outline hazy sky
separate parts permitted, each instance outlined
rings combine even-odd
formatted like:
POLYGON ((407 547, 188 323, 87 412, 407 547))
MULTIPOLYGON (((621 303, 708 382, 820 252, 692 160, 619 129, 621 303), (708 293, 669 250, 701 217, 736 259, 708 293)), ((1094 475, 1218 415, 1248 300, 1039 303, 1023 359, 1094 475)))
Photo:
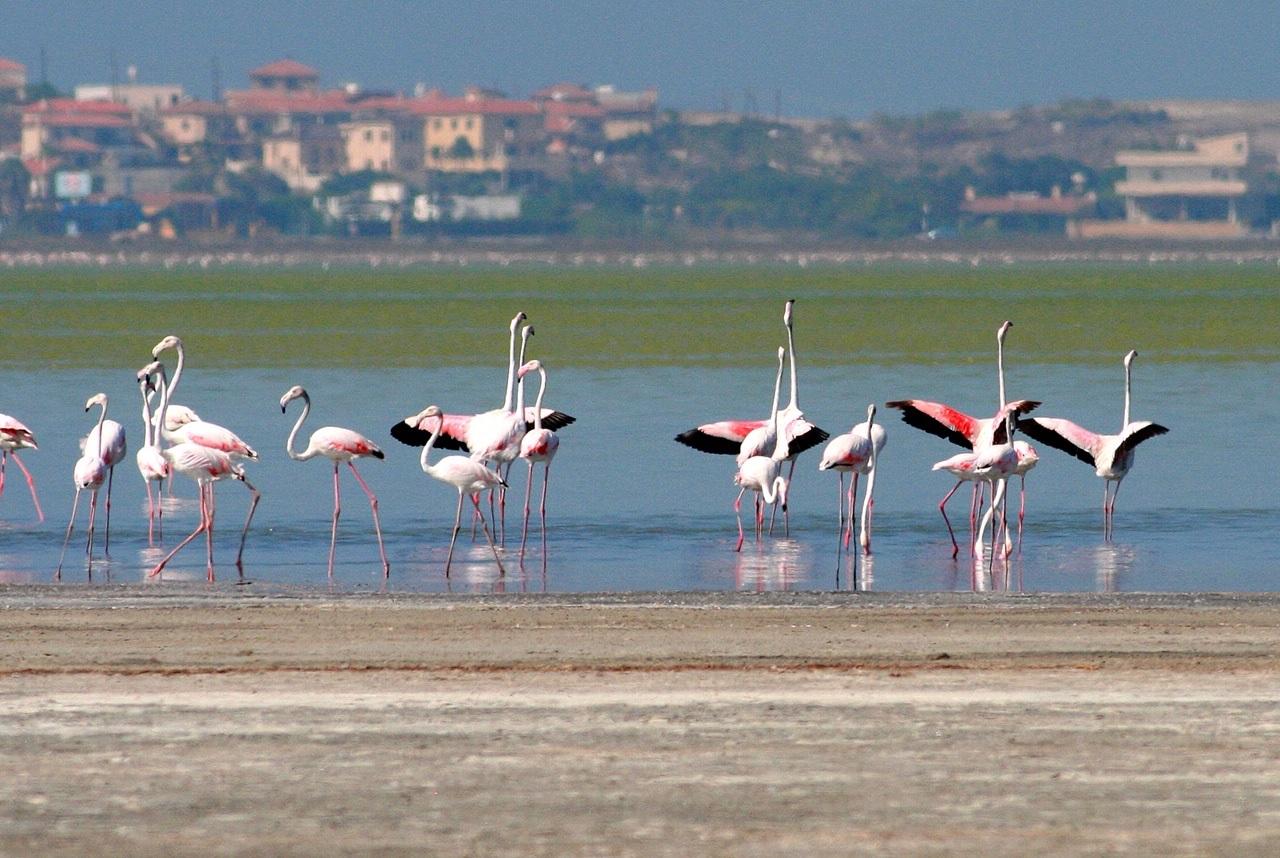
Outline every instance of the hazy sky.
POLYGON ((771 112, 778 92, 784 114, 865 117, 874 112, 915 113, 941 107, 984 109, 1053 102, 1065 97, 1280 99, 1280 3, 1270 0, 1221 2, 1084 0, 826 2, 822 0, 636 2, 432 0, 319 0, 305 3, 276 0, 97 0, 0 0, 0 55, 20 60, 38 80, 40 46, 45 47, 49 80, 60 86, 109 81, 113 50, 121 70, 134 63, 144 82, 182 82, 194 96, 209 97, 211 59, 218 57, 224 89, 246 86, 249 68, 286 55, 317 67, 326 86, 354 80, 367 87, 410 91, 416 81, 455 92, 473 82, 523 95, 556 80, 614 84, 621 88, 658 87, 663 106, 716 109, 728 98, 736 110, 750 91, 761 109, 771 112))

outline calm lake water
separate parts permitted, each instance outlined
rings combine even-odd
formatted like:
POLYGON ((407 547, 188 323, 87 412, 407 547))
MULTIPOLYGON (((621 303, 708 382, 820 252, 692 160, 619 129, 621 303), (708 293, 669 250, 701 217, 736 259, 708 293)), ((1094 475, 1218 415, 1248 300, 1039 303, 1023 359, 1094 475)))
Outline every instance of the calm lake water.
MULTIPOLYGON (((358 464, 379 498, 393 590, 470 592, 773 589, 1108 591, 1262 591, 1280 587, 1280 498, 1271 451, 1280 417, 1275 332, 1275 274, 1254 271, 1246 288, 1225 272, 1192 298, 1184 275, 1174 289, 1140 302, 1132 285, 1107 293, 1107 272, 1080 274, 1001 272, 1001 290, 984 292, 975 313, 948 311, 948 274, 894 275, 877 289, 860 274, 852 292, 875 295, 882 318, 845 323, 861 304, 842 305, 837 276, 771 290, 768 273, 753 272, 756 294, 730 299, 723 271, 715 288, 684 296, 669 276, 610 283, 601 293, 573 284, 576 306, 552 304, 519 288, 520 274, 507 274, 489 296, 411 322, 422 339, 449 338, 451 355, 406 359, 396 343, 409 341, 394 316, 381 319, 375 339, 357 353, 326 354, 309 320, 283 346, 253 332, 264 319, 240 306, 237 316, 197 314, 171 329, 187 339, 190 363, 178 399, 237 432, 263 456, 249 471, 264 496, 249 537, 243 578, 254 584, 324 586, 332 495, 328 462, 288 460, 283 444, 298 412, 281 415, 277 400, 292 383, 307 386, 316 406, 300 438, 328 423, 358 429, 382 445, 388 457, 358 464), (984 417, 995 408, 994 338, 1003 294, 1010 295, 1009 397, 1042 399, 1041 416, 1063 416, 1102 432, 1118 430, 1122 410, 1124 349, 1136 346, 1133 418, 1162 422, 1171 432, 1142 445, 1118 500, 1114 541, 1103 542, 1101 524, 1102 483, 1085 464, 1040 444, 1041 465, 1029 476, 1025 544, 1010 562, 974 563, 964 548, 969 490, 958 492, 950 508, 963 550, 955 561, 936 504, 953 482, 929 467, 958 449, 901 423, 895 411, 879 411, 890 436, 877 479, 872 557, 837 560, 835 527, 836 475, 817 471, 820 449, 801 455, 791 494, 791 536, 751 540, 735 554, 733 458, 700 454, 673 442, 676 433, 711 419, 765 416, 772 391, 774 350, 783 342, 781 299, 796 296, 801 402, 810 418, 834 435, 864 417, 867 403, 910 397, 937 399, 984 417), (461 535, 451 577, 442 573, 457 493, 420 472, 416 450, 389 438, 390 425, 432 403, 459 413, 497 407, 504 391, 505 319, 525 307, 540 330, 529 351, 549 364, 548 403, 575 416, 552 467, 547 552, 533 535, 522 563, 517 552, 526 465, 514 469, 506 523, 505 576, 499 576, 486 543, 461 535), (1063 323, 1089 305, 1091 289, 1111 303, 1089 324, 1101 328, 1114 307, 1133 305, 1114 330, 1063 323), (911 348, 888 347, 895 325, 910 332, 911 348), (965 331, 959 348, 943 345, 950 330, 965 331), (745 318, 751 323, 742 337, 725 327, 745 318), (588 345, 574 344, 573 314, 588 345), (859 339, 872 329, 880 346, 859 339), (645 356, 627 367, 631 348, 645 356)), ((167 326, 183 318, 181 302, 167 300, 165 321, 144 326, 112 314, 114 291, 99 286, 98 304, 81 308, 73 294, 8 293, 11 307, 28 304, 27 316, 10 317, 3 409, 34 429, 42 449, 22 454, 36 478, 48 519, 38 526, 21 473, 11 464, 0 508, 0 579, 13 582, 51 581, 71 506, 76 442, 93 424, 82 403, 99 389, 111 395, 111 416, 127 424, 131 452, 115 479, 111 557, 94 561, 93 584, 144 581, 146 569, 196 525, 195 486, 181 479, 166 512, 161 549, 147 547, 145 494, 132 457, 143 436, 134 374, 167 326), (100 337, 94 313, 114 332, 99 362, 79 338, 100 337)), ((334 590, 375 590, 383 587, 367 502, 345 470, 334 590)), ((248 496, 238 483, 219 484, 215 555, 220 583, 238 581, 233 555, 248 496)), ((164 580, 204 580, 203 536, 167 568, 164 580)), ((85 583, 83 502, 63 576, 67 585, 85 583)), ((309 305, 307 292, 278 293, 268 316, 282 321, 309 305)), ((358 339, 361 316, 332 317, 335 344, 358 339)))

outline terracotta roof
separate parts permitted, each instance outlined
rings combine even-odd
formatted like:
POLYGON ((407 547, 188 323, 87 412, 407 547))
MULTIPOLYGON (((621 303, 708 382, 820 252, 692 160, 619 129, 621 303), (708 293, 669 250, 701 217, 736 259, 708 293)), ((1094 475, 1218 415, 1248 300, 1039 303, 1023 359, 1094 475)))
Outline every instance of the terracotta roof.
POLYGON ((132 115, 133 109, 125 104, 107 101, 87 100, 80 100, 69 98, 51 98, 35 102, 23 108, 23 113, 66 113, 89 114, 107 114, 125 116, 132 115))
POLYGON ((100 153, 103 149, 94 143, 73 137, 68 137, 61 140, 56 141, 51 144, 55 150, 66 153, 100 153))
POLYGON ((1092 194, 1080 196, 1070 195, 1044 197, 1037 194, 1013 194, 1002 197, 979 197, 962 201, 961 210, 969 213, 994 215, 1001 214, 1017 214, 1071 216, 1092 208, 1096 202, 1096 197, 1092 194))
POLYGON ((22 63, 6 58, 0 57, 0 71, 25 71, 25 67, 22 63))
POLYGON ((133 123, 128 119, 120 116, 82 113, 37 113, 28 115, 23 119, 30 120, 30 124, 38 123, 45 126, 56 127, 115 128, 125 128, 132 127, 133 123))
POLYGON ((34 176, 43 176, 48 174, 61 164, 61 160, 57 158, 41 157, 23 159, 23 164, 30 174, 34 176))
POLYGON ((249 72, 250 78, 267 77, 307 77, 318 78, 319 74, 317 70, 300 62, 290 59, 282 59, 264 65, 249 72))
POLYGON ((463 115, 467 114, 488 115, 535 115, 541 112, 539 106, 530 101, 507 99, 484 99, 444 98, 427 96, 419 99, 413 99, 409 104, 409 112, 419 115, 463 115))

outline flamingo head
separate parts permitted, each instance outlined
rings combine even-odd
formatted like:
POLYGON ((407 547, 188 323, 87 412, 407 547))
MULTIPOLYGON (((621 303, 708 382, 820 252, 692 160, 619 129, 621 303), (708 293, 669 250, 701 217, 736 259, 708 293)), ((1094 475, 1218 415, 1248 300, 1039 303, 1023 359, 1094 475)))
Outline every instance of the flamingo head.
POLYGON ((875 403, 869 403, 867 411, 867 422, 869 426, 870 426, 877 412, 877 409, 875 403))
POLYGON ((523 328, 521 332, 522 342, 527 342, 528 338, 533 336, 535 333, 534 327, 530 325, 523 328))
POLYGON ((299 385, 294 385, 280 398, 280 406, 283 413, 285 411, 289 402, 295 399, 301 398, 309 402, 309 397, 304 388, 299 385))
POLYGON ((182 340, 175 335, 167 335, 152 349, 152 357, 156 358, 163 352, 170 349, 181 349, 183 345, 182 340))
POLYGON ((163 376, 164 369, 162 364, 158 361, 153 361, 138 371, 136 375, 137 380, 144 393, 149 394, 158 389, 153 379, 157 375, 163 376))
POLYGON ((108 398, 106 394, 100 392, 91 397, 86 401, 84 410, 86 411, 90 410, 93 406, 98 405, 102 406, 105 412, 108 402, 108 398))
POLYGON ((998 330, 997 335, 999 341, 1003 342, 1004 339, 1008 331, 1013 325, 1012 321, 1006 320, 1002 324, 998 330))
POLYGON ((527 319, 527 314, 520 310, 512 319, 510 323, 510 330, 512 334, 514 334, 518 326, 527 319))
POLYGON ((1136 358, 1138 354, 1135 350, 1130 350, 1127 354, 1124 359, 1124 364, 1127 369, 1130 366, 1134 358, 1136 358))
POLYGON ((541 362, 536 359, 527 362, 518 369, 517 376, 518 378, 522 378, 529 373, 541 370, 542 366, 541 362))
POLYGON ((793 308, 796 299, 788 299, 785 304, 783 317, 784 325, 790 328, 792 324, 793 308))

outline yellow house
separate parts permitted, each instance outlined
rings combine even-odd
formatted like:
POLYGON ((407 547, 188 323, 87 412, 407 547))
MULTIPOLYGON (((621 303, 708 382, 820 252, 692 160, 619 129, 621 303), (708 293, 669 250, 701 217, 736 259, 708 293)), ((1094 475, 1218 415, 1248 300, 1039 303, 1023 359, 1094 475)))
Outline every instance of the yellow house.
POLYGON ((466 172, 507 171, 513 169, 537 169, 541 164, 542 115, 537 105, 532 102, 474 94, 463 98, 430 97, 416 100, 410 104, 410 112, 422 122, 423 165, 426 169, 447 172, 466 172))
POLYGON ((421 170, 423 165, 423 122, 407 117, 380 117, 376 118, 358 118, 340 125, 345 149, 345 171, 352 172, 367 170, 400 174, 421 170))
POLYGON ((345 163, 342 137, 336 127, 319 125, 297 128, 288 133, 263 140, 262 148, 262 165, 264 169, 279 176, 294 190, 313 193, 332 174, 342 169, 345 163))

